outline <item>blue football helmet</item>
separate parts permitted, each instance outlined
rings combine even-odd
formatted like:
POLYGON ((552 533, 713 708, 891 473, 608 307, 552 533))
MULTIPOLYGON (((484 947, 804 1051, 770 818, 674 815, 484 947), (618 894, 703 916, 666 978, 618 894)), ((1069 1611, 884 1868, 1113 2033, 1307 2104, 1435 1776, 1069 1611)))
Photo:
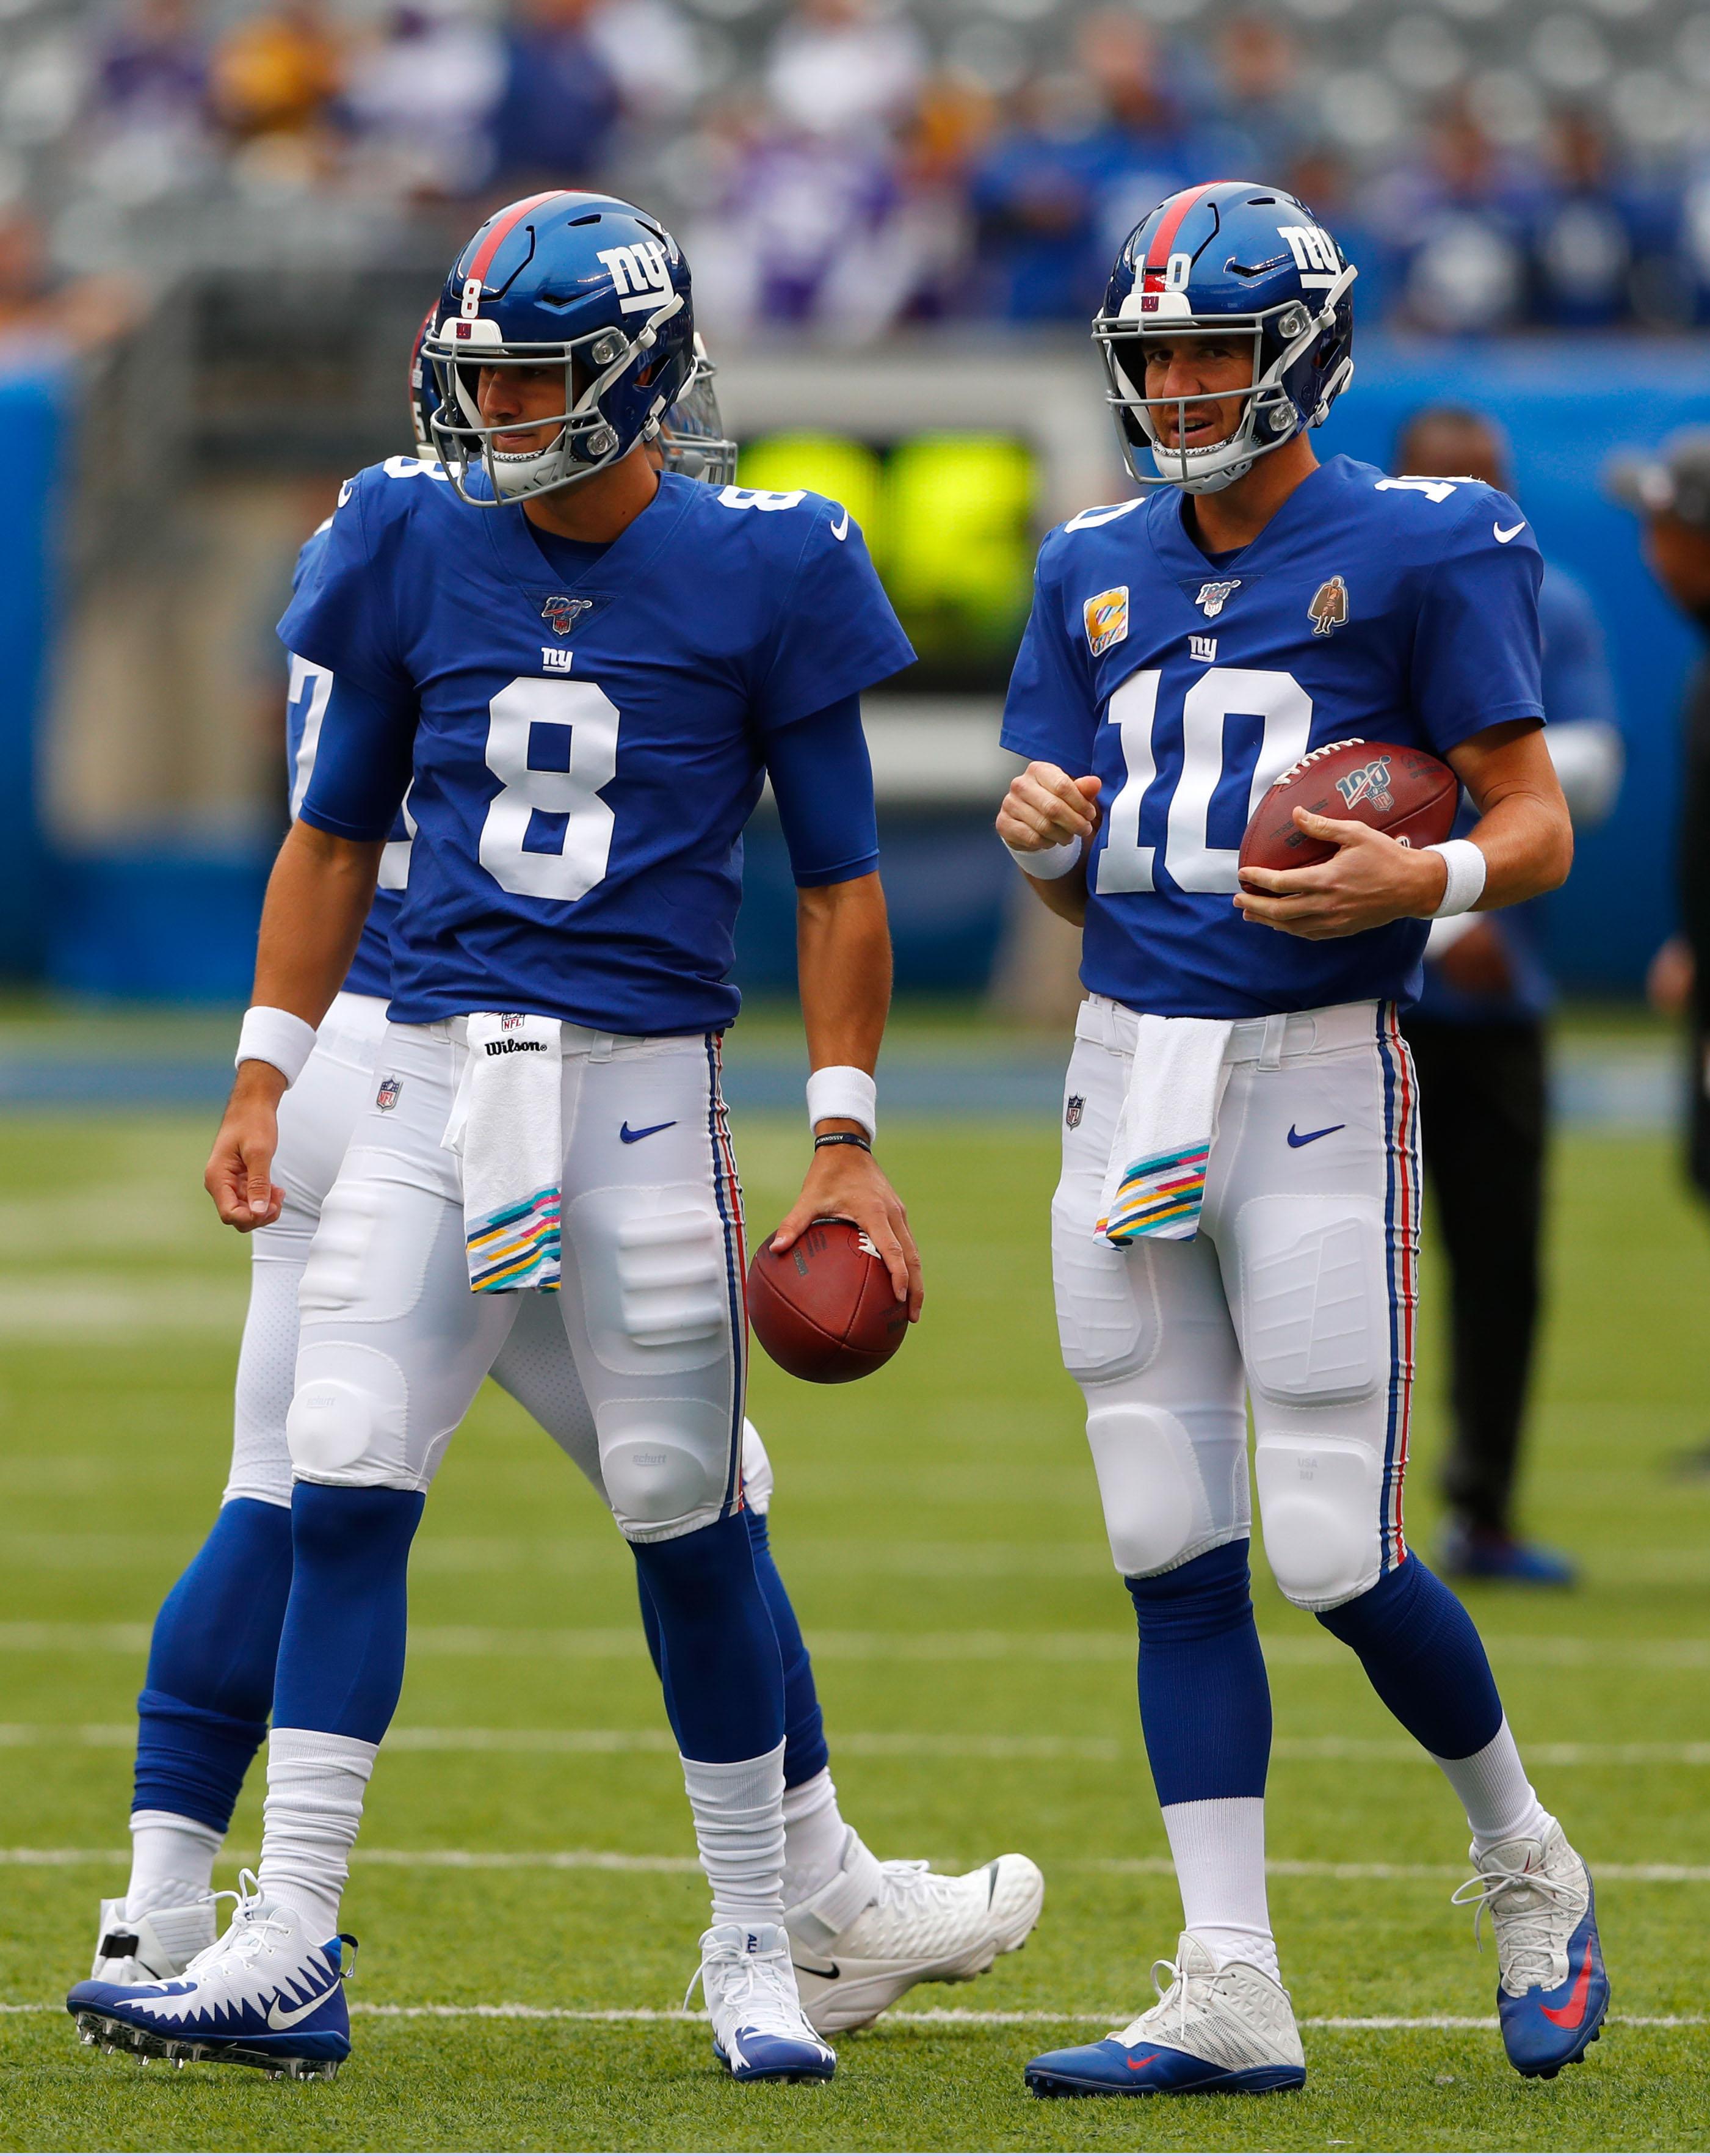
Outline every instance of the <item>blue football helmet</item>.
POLYGON ((1111 382, 1109 395, 1128 469, 1143 484, 1171 483, 1192 494, 1219 491, 1247 473, 1256 459, 1321 423, 1353 374, 1351 286, 1357 273, 1306 205, 1277 188, 1230 180, 1182 190, 1153 209, 1125 242, 1092 329, 1111 382), (1250 336, 1254 356, 1250 388, 1163 400, 1144 394, 1147 344, 1216 332, 1250 336), (1187 445, 1187 407, 1242 397, 1245 406, 1232 434, 1203 448, 1187 445), (1177 444, 1166 443, 1153 416, 1166 401, 1177 408, 1177 444))
POLYGON ((690 269, 674 239, 642 211, 609 196, 557 189, 511 204, 484 223, 454 263, 419 349, 424 394, 431 372, 438 406, 425 418, 429 436, 447 476, 463 499, 484 507, 516 502, 590 478, 656 434, 663 417, 688 386, 695 362, 690 269), (498 428, 484 422, 477 400, 480 374, 494 367, 563 368, 562 409, 533 425, 557 429, 543 448, 518 451, 504 447, 506 438, 526 430, 514 419, 498 428))

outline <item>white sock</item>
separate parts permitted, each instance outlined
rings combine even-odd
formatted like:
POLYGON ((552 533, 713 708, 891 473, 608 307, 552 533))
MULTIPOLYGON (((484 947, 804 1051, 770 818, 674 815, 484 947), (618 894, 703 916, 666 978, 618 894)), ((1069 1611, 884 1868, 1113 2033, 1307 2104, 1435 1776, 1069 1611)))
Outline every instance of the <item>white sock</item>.
POLYGON ((827 1767, 806 1782, 784 1789, 783 1813, 785 1833, 782 1900, 788 1909, 808 1899, 829 1883, 842 1868, 850 1832, 839 1811, 835 1789, 827 1767))
POLYGON ((1542 1840, 1554 1821, 1538 1800, 1524 1769, 1506 1717, 1493 1738, 1478 1752, 1460 1759, 1435 1758, 1464 1805, 1472 1834, 1475 1860, 1495 1845, 1522 1835, 1542 1840))
POLYGON ((270 1734, 263 1848, 258 1874, 263 1893, 287 1905, 300 1914, 317 1943, 336 1934, 341 1897, 348 1876, 348 1858, 360 1825, 365 1792, 378 1749, 377 1745, 344 1736, 306 1730, 275 1728, 270 1734))
POLYGON ((780 1923, 783 1910, 782 1881, 784 1856, 783 1757, 782 1742, 773 1752, 745 1761, 712 1763, 681 1759, 686 1786, 691 1803, 701 1860, 712 1892, 713 1922, 780 1923))
POLYGON ((141 1810, 131 1814, 132 1864, 127 1891, 126 1916, 133 1922, 155 1909, 182 1905, 205 1896, 211 1891, 212 1871, 225 1838, 221 1831, 201 1821, 162 1810, 141 1810))
POLYGON ((1184 1929, 1202 1943, 1220 1963, 1240 1959, 1252 1964, 1280 1984, 1279 1964, 1269 1918, 1265 1864, 1264 1799, 1229 1798, 1194 1801, 1163 1806, 1163 1815, 1182 1895, 1184 1929))

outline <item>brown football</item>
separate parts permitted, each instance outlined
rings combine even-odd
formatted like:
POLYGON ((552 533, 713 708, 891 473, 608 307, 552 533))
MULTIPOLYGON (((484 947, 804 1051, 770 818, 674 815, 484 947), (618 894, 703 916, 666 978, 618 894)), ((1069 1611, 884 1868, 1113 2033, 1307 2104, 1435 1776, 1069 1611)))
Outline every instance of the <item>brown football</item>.
POLYGON ((814 1221, 787 1252, 774 1254, 769 1237, 757 1250, 748 1270, 748 1310, 753 1332, 771 1359, 790 1374, 810 1382, 832 1384, 861 1378, 878 1369, 896 1353, 908 1329, 907 1305, 896 1300, 887 1269, 866 1235, 850 1220, 829 1219, 814 1221))
POLYGON ((1263 796, 1245 830, 1239 853, 1240 866, 1281 870, 1312 865, 1333 856, 1335 848, 1304 834, 1291 819, 1296 807, 1327 817, 1360 821, 1415 848, 1442 843, 1450 837, 1458 807, 1460 782, 1450 766, 1427 752, 1389 743, 1353 739, 1317 748, 1282 775, 1263 796))

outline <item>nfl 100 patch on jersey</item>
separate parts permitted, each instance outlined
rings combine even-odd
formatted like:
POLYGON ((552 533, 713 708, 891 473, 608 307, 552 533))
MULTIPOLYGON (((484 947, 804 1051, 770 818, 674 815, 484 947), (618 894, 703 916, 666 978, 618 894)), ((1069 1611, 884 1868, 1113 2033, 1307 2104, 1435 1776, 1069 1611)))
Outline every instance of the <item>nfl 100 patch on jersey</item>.
POLYGON ((1246 921, 1234 907, 1241 834, 1271 783, 1312 749, 1352 737, 1414 746, 1443 757, 1475 734, 1511 720, 1542 718, 1538 598, 1542 562, 1526 521, 1509 498, 1477 482, 1389 477, 1372 466, 1336 457, 1303 480, 1253 543, 1212 565, 1192 540, 1176 489, 1083 513, 1050 535, 1040 554, 1036 597, 1005 704, 1003 744, 1014 752, 1101 779, 1101 824, 1090 858, 1082 978, 1088 988, 1146 1013, 1235 1018, 1415 993, 1427 924, 1407 920, 1348 938, 1310 942, 1246 921), (1120 593, 1120 634, 1107 634, 1120 593))

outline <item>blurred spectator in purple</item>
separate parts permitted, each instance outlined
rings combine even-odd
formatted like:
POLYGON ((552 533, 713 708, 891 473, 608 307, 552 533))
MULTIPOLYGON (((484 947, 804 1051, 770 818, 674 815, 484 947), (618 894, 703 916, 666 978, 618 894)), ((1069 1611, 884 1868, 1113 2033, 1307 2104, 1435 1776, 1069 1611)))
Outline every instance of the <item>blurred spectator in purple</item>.
POLYGON ((596 185, 622 110, 619 86, 589 31, 593 0, 520 0, 506 36, 504 86, 491 123, 496 177, 512 192, 526 192, 531 182, 543 186, 596 185))
POLYGON ((184 0, 136 0, 110 28, 95 58, 85 171, 101 192, 126 203, 150 200, 193 182, 206 167, 209 146, 208 54, 201 35, 184 0))
POLYGON ((504 82, 505 55, 498 38, 485 24, 442 5, 431 9, 413 0, 394 9, 378 39, 353 57, 344 100, 346 116, 356 138, 352 175, 376 192, 424 198, 458 199, 472 192, 484 182, 492 159, 486 126, 504 82))
POLYGON ((786 122, 807 134, 833 137, 879 130, 903 121, 911 110, 925 75, 927 58, 918 32, 903 15, 881 15, 866 0, 799 0, 794 13, 783 21, 774 40, 765 69, 765 86, 773 106, 786 122))
POLYGON ((1317 138, 1318 122, 1315 105, 1301 84, 1301 57, 1297 41, 1288 28, 1271 16, 1241 13, 1227 19, 1218 33, 1215 48, 1224 118, 1244 137, 1242 173, 1260 181, 1277 181, 1317 138))
POLYGON ((1463 97, 1453 95, 1433 116, 1422 156, 1398 167, 1378 189, 1379 228, 1389 256, 1399 316, 1411 326, 1451 334, 1487 331, 1512 327, 1523 318, 1527 302, 1528 237, 1538 203, 1537 182, 1499 153, 1463 97))

